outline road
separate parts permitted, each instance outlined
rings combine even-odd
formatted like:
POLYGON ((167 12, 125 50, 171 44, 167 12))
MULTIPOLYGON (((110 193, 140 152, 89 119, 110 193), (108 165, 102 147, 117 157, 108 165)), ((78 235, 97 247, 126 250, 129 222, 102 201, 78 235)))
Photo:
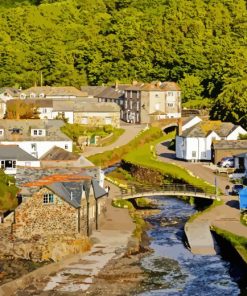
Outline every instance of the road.
POLYGON ((146 125, 122 124, 124 123, 122 123, 120 127, 124 129, 125 131, 115 142, 110 145, 102 147, 98 147, 88 146, 86 147, 84 153, 83 151, 83 156, 87 157, 95 154, 102 153, 106 151, 113 150, 113 149, 124 145, 131 141, 132 139, 136 137, 138 133, 146 127, 146 125))

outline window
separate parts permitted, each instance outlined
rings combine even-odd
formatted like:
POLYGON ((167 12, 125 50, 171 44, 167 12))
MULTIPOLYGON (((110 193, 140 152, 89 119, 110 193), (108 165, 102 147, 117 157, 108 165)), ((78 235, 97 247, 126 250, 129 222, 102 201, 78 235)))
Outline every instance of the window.
POLYGON ((37 149, 37 145, 34 143, 32 144, 31 145, 31 149, 34 151, 38 150, 37 149))
POLYGON ((1 137, 4 133, 4 131, 2 130, 0 130, 0 135, 1 137))
POLYGON ((173 92, 168 92, 168 96, 173 96, 173 92))
POLYGON ((112 118, 110 117, 106 117, 105 120, 105 124, 109 125, 112 124, 112 118))
POLYGON ((168 107, 173 107, 175 105, 172 103, 168 103, 168 107))
POLYGON ((47 113, 47 109, 45 108, 43 108, 43 113, 47 113))
POLYGON ((42 135, 42 130, 38 130, 38 135, 42 135))
POLYGON ((86 117, 82 117, 81 122, 81 124, 88 124, 88 118, 86 117))
POLYGON ((136 109, 139 110, 140 108, 140 102, 138 100, 136 103, 136 109))
POLYGON ((155 96, 155 98, 159 98, 159 94, 156 93, 155 96))
POLYGON ((52 203, 53 205, 54 201, 54 195, 50 193, 48 194, 49 193, 43 195, 43 203, 46 204, 52 203))
POLYGON ((37 135, 38 133, 37 129, 36 131, 35 129, 33 132, 34 135, 37 135))
POLYGON ((2 159, 1 164, 1 169, 4 169, 5 167, 5 163, 2 159))
POLYGON ((68 144, 65 144, 65 149, 68 149, 68 144))
POLYGON ((194 159, 197 155, 196 151, 192 151, 192 157, 194 157, 194 159))

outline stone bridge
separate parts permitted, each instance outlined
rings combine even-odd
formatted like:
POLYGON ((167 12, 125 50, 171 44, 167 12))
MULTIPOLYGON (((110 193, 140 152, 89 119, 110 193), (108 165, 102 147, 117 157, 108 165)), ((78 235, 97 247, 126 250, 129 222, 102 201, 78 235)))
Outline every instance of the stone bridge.
POLYGON ((165 185, 157 187, 152 186, 129 186, 128 188, 124 189, 121 190, 121 196, 119 196, 119 198, 124 199, 133 199, 141 197, 162 196, 162 195, 167 196, 180 196, 195 197, 209 199, 213 199, 211 200, 217 199, 216 189, 212 188, 212 189, 209 188, 197 187, 185 184, 168 184, 170 185, 165 185))

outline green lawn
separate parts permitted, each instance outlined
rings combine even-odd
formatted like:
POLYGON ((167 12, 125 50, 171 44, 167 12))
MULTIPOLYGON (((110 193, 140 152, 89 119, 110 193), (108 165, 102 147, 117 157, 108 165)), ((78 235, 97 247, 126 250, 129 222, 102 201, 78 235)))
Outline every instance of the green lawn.
POLYGON ((149 168, 158 171, 164 175, 167 175, 175 179, 180 180, 184 182, 199 188, 202 188, 213 193, 215 192, 215 187, 203 180, 193 175, 185 169, 179 166, 170 163, 166 163, 158 161, 155 152, 155 147, 158 143, 163 142, 169 139, 174 138, 175 134, 174 132, 168 134, 142 146, 130 152, 124 156, 123 160, 130 163, 143 167, 149 168))
POLYGON ((140 147, 162 136, 162 132, 159 128, 155 127, 152 127, 147 130, 143 131, 139 134, 131 141, 127 144, 118 148, 113 149, 113 150, 98 154, 89 157, 87 158, 97 166, 106 167, 110 166, 121 161, 125 155, 139 147, 140 147))

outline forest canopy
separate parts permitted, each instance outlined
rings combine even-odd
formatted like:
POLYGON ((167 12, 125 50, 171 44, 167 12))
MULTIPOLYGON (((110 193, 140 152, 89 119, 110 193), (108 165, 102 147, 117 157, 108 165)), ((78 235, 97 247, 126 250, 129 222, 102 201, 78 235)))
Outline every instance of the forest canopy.
POLYGON ((183 101, 210 99, 213 103, 212 118, 220 118, 223 105, 225 118, 233 118, 235 122, 242 123, 246 114, 241 105, 246 105, 247 51, 247 12, 245 0, 103 0, 69 0, 65 1, 47 0, 0 0, 0 68, 0 86, 19 86, 26 88, 39 83, 41 72, 45 85, 73 85, 77 87, 84 84, 98 85, 111 83, 117 80, 124 83, 134 80, 146 81, 159 80, 163 81, 168 80, 180 82, 183 92, 183 101), (240 110, 236 110, 237 115, 229 116, 227 110, 231 113, 235 104, 240 110), (244 102, 239 105, 238 100, 244 102))

